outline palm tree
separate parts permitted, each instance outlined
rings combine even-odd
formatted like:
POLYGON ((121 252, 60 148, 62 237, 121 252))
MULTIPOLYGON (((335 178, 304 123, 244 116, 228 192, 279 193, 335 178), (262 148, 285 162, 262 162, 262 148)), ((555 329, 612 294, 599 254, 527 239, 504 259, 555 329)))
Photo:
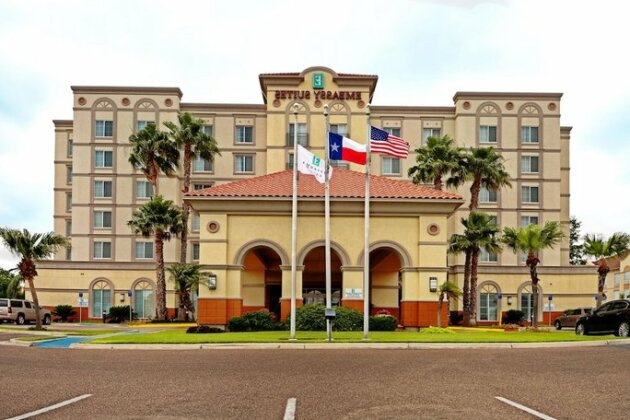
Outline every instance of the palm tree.
POLYGON ((511 187, 509 180, 510 177, 504 166, 504 158, 491 147, 482 147, 480 148, 471 148, 468 153, 464 154, 454 174, 448 181, 447 186, 458 186, 467 181, 473 181, 470 188, 471 196, 471 200, 468 208, 472 211, 478 210, 479 200, 479 195, 482 186, 492 190, 497 190, 504 186, 511 187))
POLYGON ((444 299, 446 298, 448 311, 450 314, 450 299, 458 299, 462 294, 462 290, 454 283, 447 280, 439 286, 438 291, 439 295, 438 312, 437 321, 438 319, 438 326, 441 327, 441 319, 442 307, 444 299))
POLYGON ((626 253, 630 247, 630 235, 619 232, 610 236, 606 241, 600 236, 589 234, 585 235, 584 240, 584 253, 598 259, 595 263, 598 267, 598 291, 597 308, 602 304, 604 288, 607 275, 610 270, 607 259, 611 257, 619 257, 626 253))
POLYGON ((36 314, 36 329, 42 329, 42 323, 38 298, 36 289, 34 283, 34 279, 37 275, 36 266, 36 262, 49 257, 55 253, 62 247, 68 246, 68 242, 63 236, 50 232, 42 234, 38 233, 31 234, 27 229, 20 230, 7 228, 0 228, 0 237, 8 249, 15 255, 21 258, 17 267, 21 276, 28 282, 34 305, 36 314))
POLYGON ((165 269, 170 273, 170 280, 175 284, 175 288, 179 295, 181 304, 186 310, 192 314, 194 313, 194 305, 190 297, 190 293, 194 291, 198 291, 200 285, 209 286, 209 272, 202 272, 202 266, 197 264, 189 264, 175 263, 165 269))
POLYGON ((539 300, 538 287, 539 278, 537 272, 537 266, 540 261, 538 257, 539 252, 545 249, 552 248, 561 241, 564 235, 561 230, 559 222, 551 221, 547 221, 543 227, 534 224, 526 227, 515 228, 509 227, 504 228, 502 242, 512 249, 515 253, 520 252, 527 253, 526 264, 529 268, 532 287, 532 296, 533 316, 532 325, 535 329, 538 325, 539 300))
POLYGON ((154 189, 157 185, 157 179, 160 171, 170 177, 174 174, 178 166, 179 155, 179 151, 175 143, 169 139, 167 134, 159 130, 154 123, 150 123, 145 127, 129 137, 129 140, 132 146, 132 150, 128 159, 131 164, 136 168, 141 170, 145 175, 148 181, 153 185, 154 189))
POLYGON ((145 237, 155 236, 156 287, 156 314, 155 318, 159 320, 164 320, 168 318, 166 303, 166 286, 164 270, 164 241, 169 241, 171 237, 179 235, 184 229, 182 213, 180 209, 175 206, 172 201, 163 199, 163 196, 158 195, 133 212, 132 220, 127 223, 136 234, 141 234, 145 237))
POLYGON ((462 290, 463 300, 462 305, 464 314, 470 314, 470 303, 469 299, 470 295, 470 263, 472 247, 471 243, 466 235, 460 234, 454 234, 450 236, 448 252, 454 254, 464 253, 465 255, 463 291, 462 290))
POLYGON ((442 178, 448 175, 458 167, 461 159, 461 154, 463 149, 454 146, 454 140, 447 135, 440 137, 429 137, 426 145, 415 150, 417 164, 408 170, 408 176, 412 177, 412 181, 416 184, 425 183, 433 183, 435 189, 442 190, 442 178))
MULTIPOLYGON (((204 122, 201 119, 193 117, 190 113, 186 112, 178 115, 179 126, 169 120, 163 124, 171 131, 167 134, 176 144, 179 148, 183 148, 184 155, 183 160, 184 182, 182 192, 186 195, 190 188, 191 164, 194 158, 199 157, 212 162, 216 154, 220 154, 217 144, 214 138, 203 131, 204 122)), ((181 234, 180 263, 184 264, 187 260, 187 228, 181 234)), ((190 212, 190 204, 184 201, 182 206, 184 226, 187 226, 190 212)))

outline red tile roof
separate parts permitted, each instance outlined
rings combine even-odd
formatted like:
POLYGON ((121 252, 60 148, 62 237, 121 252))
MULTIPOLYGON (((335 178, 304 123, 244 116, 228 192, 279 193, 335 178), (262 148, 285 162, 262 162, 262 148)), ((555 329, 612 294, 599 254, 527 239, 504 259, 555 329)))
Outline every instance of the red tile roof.
MULTIPOLYGON (((189 192, 185 196, 192 197, 292 197, 292 169, 284 171, 228 183, 201 190, 189 192)), ((437 199, 462 200, 461 196, 453 193, 437 190, 431 187, 421 186, 408 182, 372 175, 370 179, 370 197, 376 199, 437 199)), ((364 173, 338 168, 334 168, 331 180, 330 198, 364 198, 365 184, 365 177, 364 173)), ((324 186, 316 181, 314 176, 299 174, 298 191, 298 197, 309 198, 324 197, 324 186)))

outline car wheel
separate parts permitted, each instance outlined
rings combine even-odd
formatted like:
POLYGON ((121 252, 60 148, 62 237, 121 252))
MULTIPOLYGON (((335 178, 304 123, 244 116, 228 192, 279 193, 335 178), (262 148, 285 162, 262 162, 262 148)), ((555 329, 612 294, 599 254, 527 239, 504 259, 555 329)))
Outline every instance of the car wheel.
POLYGON ((630 324, 627 322, 622 322, 619 326, 616 332, 617 332, 616 336, 623 337, 628 337, 630 332, 630 324))
POLYGON ((586 335, 586 329, 584 325, 585 324, 578 324, 575 331, 576 333, 576 335, 586 335))
POLYGON ((560 330, 562 329, 562 325, 560 321, 558 319, 555 323, 555 328, 556 330, 560 330))
POLYGON ((43 324, 46 325, 50 325, 51 323, 51 317, 49 315, 45 315, 43 320, 43 324))
POLYGON ((16 319, 16 324, 19 325, 25 325, 26 321, 25 316, 22 314, 18 314, 17 318, 16 319))

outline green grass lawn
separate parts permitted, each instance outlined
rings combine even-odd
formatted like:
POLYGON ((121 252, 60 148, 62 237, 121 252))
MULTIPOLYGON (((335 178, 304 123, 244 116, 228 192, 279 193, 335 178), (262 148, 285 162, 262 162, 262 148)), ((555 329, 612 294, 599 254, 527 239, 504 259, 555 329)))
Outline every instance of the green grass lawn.
MULTIPOLYGON (((370 342, 380 342, 403 343, 411 342, 442 343, 506 343, 539 342, 593 341, 615 339, 613 335, 595 336, 577 336, 573 331, 559 332, 514 332, 508 333, 501 331, 492 332, 482 331, 474 331, 456 332, 448 330, 434 329, 429 329, 419 332, 370 332, 370 342)), ((189 334, 180 330, 170 330, 151 333, 117 335, 88 341, 94 344, 174 344, 197 343, 279 343, 288 342, 290 332, 284 331, 237 333, 189 334)), ((297 332, 297 339, 299 343, 309 343, 326 342, 326 332, 297 332)), ((334 332, 333 336, 336 342, 362 342, 363 332, 334 332)))

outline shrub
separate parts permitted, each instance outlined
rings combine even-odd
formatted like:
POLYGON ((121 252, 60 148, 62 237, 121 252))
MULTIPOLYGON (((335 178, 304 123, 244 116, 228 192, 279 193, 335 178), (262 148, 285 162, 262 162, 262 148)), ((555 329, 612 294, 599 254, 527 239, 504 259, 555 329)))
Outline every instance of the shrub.
POLYGON ((449 318, 449 324, 452 325, 456 326, 457 325, 461 325, 463 321, 463 313, 458 311, 450 311, 449 318))
POLYGON ((269 331, 283 329, 283 324, 276 322, 275 315, 267 310, 265 309, 259 311, 247 313, 239 317, 235 317, 231 318, 228 324, 229 330, 233 332, 248 331, 269 331))
POLYGON ((202 326, 199 326, 189 327, 186 332, 189 334, 194 333, 198 333, 202 334, 209 333, 221 333, 225 332, 224 330, 220 328, 201 325, 202 326))
POLYGON ((247 331, 247 324, 243 317, 233 317, 229 320, 228 325, 228 327, 229 331, 234 332, 242 332, 247 331))
POLYGON ((58 305, 53 309, 52 314, 57 317, 61 318, 61 321, 66 322, 68 321, 68 318, 73 316, 77 313, 76 312, 71 305, 58 305))
POLYGON ((333 323, 333 330, 338 331, 359 331, 363 329, 363 315, 362 313, 350 308, 340 307, 336 308, 336 317, 333 323))
POLYGON ((502 322, 505 324, 518 324, 522 323, 525 319, 525 315, 523 311, 511 309, 506 312, 502 322))
POLYGON ((390 315, 379 315, 370 317, 369 324, 370 331, 395 331, 397 327, 397 322, 396 318, 390 315))
MULTIPOLYGON (((302 331, 324 331, 326 328, 325 309, 325 305, 321 303, 306 304, 296 310, 296 329, 302 331)), ((336 317, 333 323, 333 330, 338 331, 357 331, 362 329, 363 325, 363 314, 351 308, 335 307, 336 317)), ((291 322, 289 317, 287 323, 291 322)))
MULTIPOLYGON (((110 307, 109 312, 107 315, 108 322, 113 323, 120 323, 130 319, 130 308, 129 304, 124 306, 114 306, 110 307)), ((132 313, 132 317, 135 317, 135 313, 132 313)))

